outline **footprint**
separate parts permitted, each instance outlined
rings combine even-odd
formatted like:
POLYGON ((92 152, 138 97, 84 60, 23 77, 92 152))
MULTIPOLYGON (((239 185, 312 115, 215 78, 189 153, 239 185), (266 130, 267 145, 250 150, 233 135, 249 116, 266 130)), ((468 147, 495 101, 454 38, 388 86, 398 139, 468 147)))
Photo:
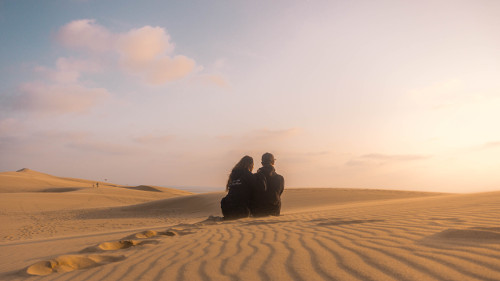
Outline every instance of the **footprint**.
POLYGON ((137 246, 149 244, 156 244, 159 242, 156 240, 148 240, 144 241, 130 240, 118 240, 120 241, 115 241, 105 242, 101 243, 96 246, 89 247, 79 252, 84 253, 94 252, 111 251, 125 249, 137 246))
POLYGON ((154 240, 147 241, 127 240, 121 240, 119 241, 105 242, 98 245, 98 248, 105 251, 124 249, 126 249, 135 246, 149 244, 155 244, 159 242, 154 240))
POLYGON ((436 245, 440 246, 446 243, 451 245, 464 244, 477 244, 500 243, 500 228, 496 227, 470 227, 472 228, 458 229, 450 228, 445 230, 423 238, 419 241, 431 245, 436 245))
POLYGON ((159 232, 152 230, 148 230, 134 235, 132 236, 139 239, 153 238, 151 237, 162 236, 174 236, 177 234, 171 231, 159 232))
MULTIPOLYGON (((88 255, 63 255, 51 260, 38 262, 28 267, 25 271, 30 275, 37 275, 41 276, 53 273, 67 272, 82 269, 90 268, 114 262, 117 262, 125 259, 125 256, 113 256, 94 254, 90 254, 88 255)), ((96 246, 89 247, 79 252, 82 253, 90 253, 119 250, 147 244, 158 244, 159 240, 139 240, 127 239, 127 238, 148 239, 153 237, 166 236, 186 235, 194 232, 190 231, 199 227, 192 225, 177 225, 177 227, 166 230, 168 231, 161 232, 150 230, 144 231, 130 236, 122 240, 106 242, 101 243, 96 246)))
POLYGON ((223 222, 224 221, 223 217, 217 216, 209 216, 207 219, 193 224, 193 226, 210 225, 219 224, 223 222))
POLYGON ((179 235, 181 236, 189 234, 195 233, 195 232, 188 228, 172 228, 167 231, 173 233, 175 235, 179 235))
POLYGON ((41 261, 34 264, 28 267, 25 271, 30 275, 36 275, 40 276, 47 275, 54 273, 68 272, 76 270, 90 268, 95 267, 106 264, 123 260, 126 256, 118 256, 96 255, 65 255, 46 261, 41 261))

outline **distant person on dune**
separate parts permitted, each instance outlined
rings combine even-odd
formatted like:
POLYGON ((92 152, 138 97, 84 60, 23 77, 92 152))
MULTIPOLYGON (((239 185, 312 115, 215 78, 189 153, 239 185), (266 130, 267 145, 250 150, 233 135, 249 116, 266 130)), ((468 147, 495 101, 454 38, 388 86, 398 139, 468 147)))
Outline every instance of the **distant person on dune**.
POLYGON ((229 176, 226 186, 227 195, 221 200, 221 208, 225 220, 244 218, 250 216, 250 210, 249 205, 252 191, 255 187, 255 177, 252 173, 253 167, 254 165, 253 158, 249 156, 244 156, 233 168, 229 176))
POLYGON ((251 213, 254 217, 274 215, 279 217, 281 208, 281 195, 284 190, 284 178, 280 175, 276 173, 274 168, 275 160, 273 154, 269 153, 262 154, 262 166, 255 175, 256 183, 252 193, 250 207, 251 213))

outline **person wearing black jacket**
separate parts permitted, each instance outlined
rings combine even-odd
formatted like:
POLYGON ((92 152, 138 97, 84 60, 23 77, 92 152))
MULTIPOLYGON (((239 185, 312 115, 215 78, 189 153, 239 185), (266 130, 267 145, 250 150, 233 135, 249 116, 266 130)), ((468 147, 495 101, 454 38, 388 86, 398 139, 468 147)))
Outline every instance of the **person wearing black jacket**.
POLYGON ((227 194, 221 201, 221 207, 224 218, 224 220, 229 220, 250 217, 250 201, 252 190, 255 190, 255 177, 252 173, 253 167, 254 165, 252 156, 244 156, 233 168, 227 182, 226 188, 227 194))
POLYGON ((280 197, 284 190, 284 178, 275 172, 274 164, 275 160, 274 156, 270 153, 266 153, 262 155, 262 166, 255 175, 256 184, 252 194, 250 205, 251 214, 255 217, 272 215, 275 216, 279 216, 281 207, 281 199, 280 197))

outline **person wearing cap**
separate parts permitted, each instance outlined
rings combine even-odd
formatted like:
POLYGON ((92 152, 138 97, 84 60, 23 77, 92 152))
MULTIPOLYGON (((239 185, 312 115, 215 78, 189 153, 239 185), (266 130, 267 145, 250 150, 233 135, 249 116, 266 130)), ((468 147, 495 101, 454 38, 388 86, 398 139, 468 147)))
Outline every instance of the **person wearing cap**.
POLYGON ((279 216, 281 207, 281 195, 284 190, 284 178, 280 175, 276 173, 274 166, 276 158, 270 153, 266 153, 262 155, 262 166, 255 175, 256 183, 252 192, 250 207, 250 211, 254 217, 274 215, 272 216, 279 216))

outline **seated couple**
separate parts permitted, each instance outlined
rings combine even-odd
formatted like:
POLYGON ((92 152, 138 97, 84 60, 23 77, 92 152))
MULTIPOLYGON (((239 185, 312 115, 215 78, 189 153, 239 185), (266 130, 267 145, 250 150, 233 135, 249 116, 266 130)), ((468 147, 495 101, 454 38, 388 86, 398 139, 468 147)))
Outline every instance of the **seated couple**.
POLYGON ((275 216, 280 216, 281 202, 280 197, 284 189, 284 178, 275 172, 274 166, 275 160, 274 156, 270 153, 266 153, 262 155, 262 166, 254 175, 252 172, 254 165, 253 158, 249 156, 245 156, 233 167, 226 186, 227 195, 221 201, 221 208, 225 220, 237 219, 251 216, 255 217, 272 215, 275 216))

